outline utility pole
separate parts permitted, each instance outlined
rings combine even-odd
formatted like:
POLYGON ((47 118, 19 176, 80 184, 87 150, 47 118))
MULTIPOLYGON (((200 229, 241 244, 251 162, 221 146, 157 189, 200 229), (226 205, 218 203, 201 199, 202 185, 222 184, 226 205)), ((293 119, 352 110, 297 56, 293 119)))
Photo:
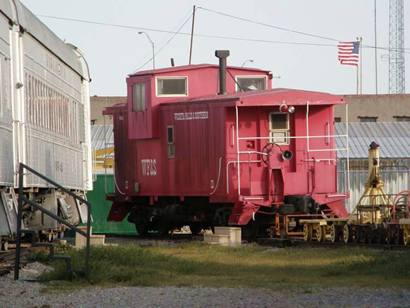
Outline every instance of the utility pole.
POLYGON ((144 34, 149 41, 151 45, 152 49, 152 56, 153 70, 155 70, 155 46, 153 41, 149 35, 144 31, 139 31, 138 33, 139 35, 144 34))
POLYGON ((195 17, 196 7, 194 4, 193 8, 192 19, 191 36, 190 44, 189 59, 189 65, 191 65, 192 56, 193 42, 194 29, 195 23, 195 17))

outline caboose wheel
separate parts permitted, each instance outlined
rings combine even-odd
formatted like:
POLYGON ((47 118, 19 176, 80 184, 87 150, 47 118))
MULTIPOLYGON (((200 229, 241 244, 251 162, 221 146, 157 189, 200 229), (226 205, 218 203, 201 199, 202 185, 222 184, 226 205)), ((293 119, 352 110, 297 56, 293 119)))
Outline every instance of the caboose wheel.
POLYGON ((401 239, 400 235, 401 236, 399 228, 396 226, 391 226, 393 225, 389 226, 388 235, 388 239, 387 243, 390 245, 396 245, 400 244, 401 239))
POLYGON ((389 227, 387 231, 386 238, 386 244, 390 245, 394 244, 394 235, 391 227, 389 227))
POLYGON ((321 227, 323 226, 317 225, 315 226, 316 238, 318 242, 323 242, 325 238, 325 232, 324 228, 321 227))
POLYGON ((366 227, 365 234, 365 243, 370 244, 374 243, 375 232, 378 232, 376 231, 370 227, 368 227, 367 229, 366 227))
POLYGON ((334 243, 338 241, 338 236, 337 229, 335 224, 331 224, 333 225, 330 225, 330 240, 333 244, 334 243))
POLYGON ((345 224, 343 227, 343 240, 345 244, 346 242, 346 244, 352 241, 352 233, 350 228, 349 225, 345 224))
POLYGON ((304 224, 303 229, 303 237, 305 242, 311 241, 312 237, 312 226, 307 224, 304 224))
POLYGON ((137 223, 139 224, 135 224, 135 227, 137 232, 139 236, 142 236, 147 235, 148 231, 148 229, 149 229, 147 224, 141 223, 137 223))
POLYGON ((55 235, 54 231, 50 231, 47 236, 47 241, 49 242, 53 242, 56 238, 56 233, 55 235))
POLYGON ((366 243, 366 228, 362 226, 358 226, 360 227, 357 229, 356 235, 357 239, 357 243, 366 243))
POLYGON ((410 245, 410 232, 409 228, 405 227, 403 230, 403 242, 405 246, 406 246, 410 245))
POLYGON ((189 225, 190 229, 192 235, 198 235, 202 230, 202 226, 200 224, 196 223, 192 223, 189 225))
POLYGON ((386 234, 386 232, 384 228, 379 228, 377 233, 376 236, 376 242, 379 244, 385 244, 386 234))
POLYGON ((4 251, 8 251, 9 247, 8 241, 4 241, 1 245, 1 250, 4 251))

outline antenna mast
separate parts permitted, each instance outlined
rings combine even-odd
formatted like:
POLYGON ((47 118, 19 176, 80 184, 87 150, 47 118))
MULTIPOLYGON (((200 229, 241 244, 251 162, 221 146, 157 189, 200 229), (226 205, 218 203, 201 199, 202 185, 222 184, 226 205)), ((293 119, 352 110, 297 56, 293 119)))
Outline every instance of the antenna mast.
POLYGON ((405 93, 405 68, 404 45, 404 0, 389 0, 389 94, 401 93, 405 93))

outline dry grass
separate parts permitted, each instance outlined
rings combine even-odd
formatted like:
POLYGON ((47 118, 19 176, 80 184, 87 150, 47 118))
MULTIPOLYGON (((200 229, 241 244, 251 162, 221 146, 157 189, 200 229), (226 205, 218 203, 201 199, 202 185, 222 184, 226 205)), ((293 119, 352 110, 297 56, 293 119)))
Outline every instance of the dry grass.
MULTIPOLYGON (((213 246, 200 243, 190 243, 171 247, 160 246, 143 248, 135 245, 93 248, 92 257, 91 283, 106 286, 118 285, 139 286, 200 286, 223 287, 247 287, 277 289, 290 288, 304 288, 338 286, 361 287, 410 287, 410 251, 393 251, 345 247, 336 249, 320 248, 296 248, 272 249, 255 245, 248 245, 236 248, 213 246)), ((54 262, 55 270, 40 277, 46 281, 63 280, 66 278, 63 264, 54 262)), ((74 268, 80 268, 82 264, 83 251, 70 250, 74 263, 74 268)), ((64 288, 87 284, 84 280, 60 283, 64 288)))

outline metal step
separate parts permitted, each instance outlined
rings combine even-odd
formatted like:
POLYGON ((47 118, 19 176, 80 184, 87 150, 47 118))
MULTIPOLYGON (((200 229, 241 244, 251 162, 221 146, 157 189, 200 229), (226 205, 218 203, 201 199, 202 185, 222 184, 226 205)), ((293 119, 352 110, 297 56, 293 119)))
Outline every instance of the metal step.
POLYGON ((47 247, 49 250, 49 254, 48 256, 49 260, 63 260, 66 264, 66 268, 71 280, 73 278, 74 274, 72 266, 72 262, 71 257, 72 256, 66 255, 55 254, 55 245, 54 243, 42 242, 38 242, 33 244, 33 247, 47 247))
POLYGON ((74 273, 72 267, 72 261, 71 256, 67 255, 53 255, 51 258, 51 259, 56 260, 61 260, 65 261, 66 265, 66 269, 69 275, 70 279, 73 279, 74 275, 74 273))

